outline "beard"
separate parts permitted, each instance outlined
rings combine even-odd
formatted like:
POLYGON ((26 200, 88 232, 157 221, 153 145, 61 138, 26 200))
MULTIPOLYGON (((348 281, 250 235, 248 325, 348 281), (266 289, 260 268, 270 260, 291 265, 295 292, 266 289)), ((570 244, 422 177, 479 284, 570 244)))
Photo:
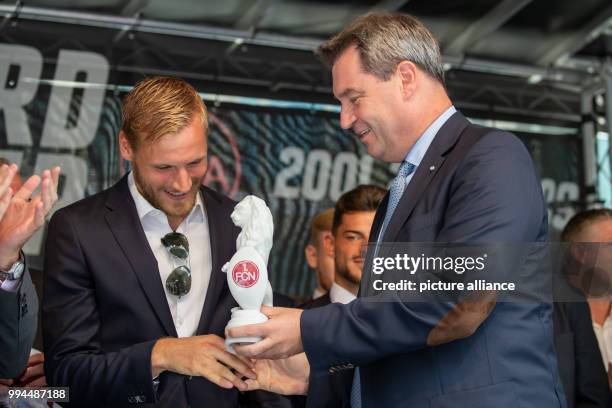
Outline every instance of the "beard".
POLYGON ((168 200, 164 200, 167 191, 171 191, 171 189, 157 188, 148 183, 139 171, 137 166, 133 165, 132 169, 137 187, 142 196, 155 208, 165 213, 168 217, 183 218, 189 214, 195 205, 197 194, 202 183, 203 177, 192 178, 192 186, 189 192, 187 193, 188 197, 182 203, 173 203, 168 200))
POLYGON ((360 285, 361 277, 361 270, 360 273, 356 276, 357 275, 351 273, 347 264, 343 265, 339 265, 337 262, 335 265, 335 273, 339 275, 344 278, 348 282, 356 285, 360 285))

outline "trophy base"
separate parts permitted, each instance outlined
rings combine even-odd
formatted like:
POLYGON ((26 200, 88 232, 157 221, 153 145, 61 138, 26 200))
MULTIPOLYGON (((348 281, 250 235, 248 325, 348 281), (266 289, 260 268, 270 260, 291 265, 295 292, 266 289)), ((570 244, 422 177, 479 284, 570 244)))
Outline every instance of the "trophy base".
MULTIPOLYGON (((236 307, 232 309, 231 318, 226 327, 226 329, 236 327, 253 324, 262 323, 268 320, 267 316, 257 310, 246 310, 236 307)), ((233 348, 234 344, 242 345, 245 344, 252 344, 261 340, 261 337, 251 336, 253 337, 241 337, 233 338, 227 337, 225 340, 226 350, 231 353, 236 354, 233 348)))

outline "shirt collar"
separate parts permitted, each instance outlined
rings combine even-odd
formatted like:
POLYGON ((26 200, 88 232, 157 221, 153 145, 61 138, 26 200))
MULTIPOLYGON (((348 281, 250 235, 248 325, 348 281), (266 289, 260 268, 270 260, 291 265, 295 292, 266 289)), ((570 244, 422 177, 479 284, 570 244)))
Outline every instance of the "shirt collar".
POLYGON ((456 108, 451 105, 448 109, 439 116, 423 133, 407 154, 404 160, 413 164, 418 167, 437 133, 447 120, 456 112, 456 108))
POLYGON ((351 292, 337 284, 338 283, 333 282, 330 288, 330 299, 332 303, 341 303, 345 304, 349 303, 357 297, 351 292))
MULTIPOLYGON (((162 216, 167 220, 166 214, 151 205, 148 200, 143 197, 137 187, 134 179, 133 172, 130 172, 128 176, 128 186, 137 210, 138 216, 141 221, 146 217, 150 215, 156 217, 162 216)), ((193 222, 204 222, 204 208, 200 192, 196 197, 196 202, 190 213, 186 219, 188 223, 193 222)))

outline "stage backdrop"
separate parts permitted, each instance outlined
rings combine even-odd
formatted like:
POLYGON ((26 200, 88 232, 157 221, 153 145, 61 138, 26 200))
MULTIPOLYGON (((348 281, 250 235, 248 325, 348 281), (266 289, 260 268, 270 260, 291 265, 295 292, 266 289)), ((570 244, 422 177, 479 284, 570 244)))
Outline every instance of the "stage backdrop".
MULTIPOLYGON (((278 292, 308 297, 314 287, 314 273, 307 268, 302 252, 308 237, 310 219, 319 211, 332 206, 342 193, 360 184, 369 183, 386 186, 398 167, 374 160, 366 154, 364 147, 351 135, 341 130, 335 114, 218 104, 209 104, 210 121, 209 144, 209 169, 204 183, 238 201, 247 194, 255 194, 265 200, 271 209, 275 221, 274 243, 269 266, 272 285, 278 292)), ((39 51, 29 46, 0 43, 0 155, 19 164, 24 177, 55 165, 62 165, 59 208, 110 186, 124 174, 129 165, 122 162, 118 152, 117 137, 121 119, 120 110, 125 88, 109 85, 110 66, 101 54, 63 49, 53 65, 44 63, 39 51)), ((524 134, 519 135, 532 153, 542 175, 542 184, 549 207, 551 230, 555 237, 574 212, 572 203, 579 197, 580 146, 577 137, 524 134)), ((26 251, 33 266, 42 266, 44 230, 27 244, 26 251)))

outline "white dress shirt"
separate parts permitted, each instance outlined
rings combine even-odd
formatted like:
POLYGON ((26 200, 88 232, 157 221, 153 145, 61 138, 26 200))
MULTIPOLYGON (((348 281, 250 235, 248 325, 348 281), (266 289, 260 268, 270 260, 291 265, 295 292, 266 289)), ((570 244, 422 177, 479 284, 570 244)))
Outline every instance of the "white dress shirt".
POLYGON ((608 371, 609 366, 612 362, 612 314, 609 314, 605 320, 603 325, 600 325, 594 322, 593 323, 593 328, 596 336, 603 361, 606 371, 608 371))
POLYGON ((205 208, 199 192, 195 204, 187 217, 181 222, 176 231, 181 233, 187 237, 189 244, 189 253, 187 264, 191 271, 192 284, 189 293, 179 298, 168 292, 165 287, 166 280, 175 267, 184 264, 175 257, 171 256, 161 242, 161 238, 168 233, 173 232, 165 213, 153 207, 140 193, 135 184, 132 172, 128 177, 129 190, 134 200, 140 221, 151 249, 157 261, 160 276, 177 333, 180 338, 195 335, 202 311, 209 283, 212 268, 209 229, 205 208))
POLYGON ((332 303, 340 303, 345 304, 349 303, 357 298, 353 293, 343 287, 339 285, 335 282, 333 282, 330 288, 330 299, 332 303))

